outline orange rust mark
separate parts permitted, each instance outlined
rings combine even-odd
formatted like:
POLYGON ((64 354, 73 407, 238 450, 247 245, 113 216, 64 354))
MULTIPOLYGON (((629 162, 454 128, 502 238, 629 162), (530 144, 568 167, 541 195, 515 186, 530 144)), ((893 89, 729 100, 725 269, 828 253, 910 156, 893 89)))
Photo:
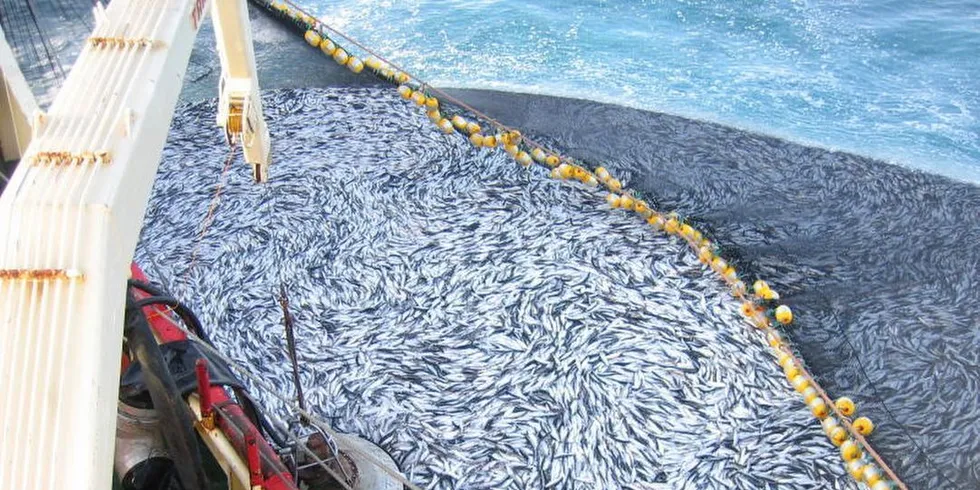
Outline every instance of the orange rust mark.
POLYGON ((69 274, 68 271, 60 269, 38 269, 34 270, 22 269, 16 269, 8 270, 0 269, 0 280, 46 281, 65 280, 79 278, 80 276, 76 274, 69 274))
POLYGON ((146 38, 106 37, 102 36, 89 37, 88 42, 93 46, 99 48, 109 47, 112 48, 127 48, 139 46, 140 47, 153 47, 156 43, 156 41, 146 38))
POLYGON ((102 150, 103 151, 88 151, 80 152, 58 151, 46 151, 38 152, 31 157, 31 163, 36 166, 53 164, 59 166, 75 166, 94 163, 106 165, 112 162, 110 152, 102 150))

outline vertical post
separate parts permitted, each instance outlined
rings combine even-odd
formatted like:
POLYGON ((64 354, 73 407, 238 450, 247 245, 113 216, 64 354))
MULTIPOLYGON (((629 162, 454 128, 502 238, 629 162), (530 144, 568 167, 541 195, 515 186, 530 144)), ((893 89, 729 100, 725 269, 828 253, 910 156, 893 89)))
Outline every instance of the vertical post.
POLYGON ((209 430, 213 429, 215 425, 214 420, 214 414, 211 393, 211 385, 209 377, 207 362, 205 359, 198 359, 195 364, 200 408, 202 421, 201 422, 204 427, 209 430))

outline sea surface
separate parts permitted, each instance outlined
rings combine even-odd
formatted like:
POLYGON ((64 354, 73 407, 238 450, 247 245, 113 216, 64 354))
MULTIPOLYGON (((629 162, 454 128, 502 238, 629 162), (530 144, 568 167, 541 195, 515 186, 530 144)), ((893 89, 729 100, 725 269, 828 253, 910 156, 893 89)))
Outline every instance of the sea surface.
POLYGON ((417 72, 419 76, 439 86, 499 89, 590 99, 712 121, 822 147, 839 149, 977 183, 980 179, 980 4, 974 0, 905 1, 901 0, 630 0, 526 0, 307 0, 300 3, 331 24, 417 72))

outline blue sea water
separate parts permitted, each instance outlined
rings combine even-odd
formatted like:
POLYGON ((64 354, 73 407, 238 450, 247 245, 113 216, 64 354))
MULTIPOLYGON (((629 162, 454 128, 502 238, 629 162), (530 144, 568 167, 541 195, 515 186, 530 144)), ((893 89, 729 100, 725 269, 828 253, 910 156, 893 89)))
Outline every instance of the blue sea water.
POLYGON ((572 0, 308 0, 301 2, 328 23, 343 30, 428 81, 441 86, 502 89, 593 99, 722 123, 823 147, 845 150, 971 182, 980 182, 980 3, 975 0, 942 0, 919 2, 900 0, 634 0, 630 1, 572 0))

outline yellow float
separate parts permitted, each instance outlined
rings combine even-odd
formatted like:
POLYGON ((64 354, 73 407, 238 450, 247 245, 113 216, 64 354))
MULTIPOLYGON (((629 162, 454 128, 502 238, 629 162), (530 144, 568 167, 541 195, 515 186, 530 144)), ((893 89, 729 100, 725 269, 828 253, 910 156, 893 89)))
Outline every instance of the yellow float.
POLYGON ((304 36, 305 40, 313 47, 319 47, 322 39, 320 35, 312 30, 307 30, 304 36))
POLYGON ((834 402, 838 410, 842 414, 849 417, 855 413, 856 409, 855 403, 851 399, 847 397, 840 397, 834 402))
POLYGON ((870 435, 874 429, 874 425, 872 421, 867 417, 859 417, 852 422, 852 427, 860 434, 864 436, 870 435))
POLYGON ((848 462, 856 460, 862 457, 862 452, 858 445, 852 440, 846 440, 840 447, 840 452, 843 459, 848 462))
POLYGON ((787 325, 791 323, 793 319, 793 315, 791 309, 785 305, 781 305, 776 308, 775 313, 775 317, 778 322, 784 325, 787 325))

